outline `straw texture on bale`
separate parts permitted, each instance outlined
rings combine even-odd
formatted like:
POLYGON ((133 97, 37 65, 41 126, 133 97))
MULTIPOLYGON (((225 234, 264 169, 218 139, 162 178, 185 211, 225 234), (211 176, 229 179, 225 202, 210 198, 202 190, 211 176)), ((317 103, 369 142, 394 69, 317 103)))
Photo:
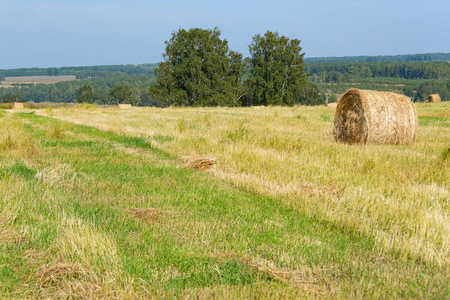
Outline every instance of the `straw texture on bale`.
POLYGON ((440 98, 439 94, 432 94, 427 97, 427 101, 428 103, 441 102, 441 98, 440 98))
POLYGON ((370 143, 391 144, 406 144, 414 141, 416 137, 418 122, 417 113, 413 104, 409 98, 403 95, 389 92, 382 92, 369 90, 349 89, 341 98, 336 109, 334 123, 334 136, 337 141, 352 144, 358 143, 363 144, 370 143))

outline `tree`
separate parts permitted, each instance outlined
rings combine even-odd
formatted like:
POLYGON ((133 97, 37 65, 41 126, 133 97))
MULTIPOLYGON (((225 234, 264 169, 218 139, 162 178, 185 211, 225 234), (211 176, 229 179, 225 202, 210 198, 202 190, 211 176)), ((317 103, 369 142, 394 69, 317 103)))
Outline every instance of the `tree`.
POLYGON ((125 85, 124 86, 120 85, 111 88, 108 94, 109 102, 113 104, 126 104, 130 103, 130 105, 133 101, 133 94, 129 86, 125 85))
MULTIPOLYGON (((325 102, 321 95, 319 90, 317 86, 311 82, 308 81, 300 87, 298 95, 297 102, 302 104, 309 105, 317 105, 324 104, 325 102)), ((331 95, 335 97, 334 101, 329 101, 334 103, 337 99, 335 95, 335 94, 331 95)))
POLYGON ((94 94, 93 92, 93 88, 89 85, 84 85, 80 87, 77 93, 76 99, 77 103, 93 103, 94 94))
POLYGON ((131 87, 131 98, 130 103, 134 106, 136 106, 142 103, 142 102, 141 98, 142 94, 141 90, 137 87, 133 87, 132 89, 131 87))
POLYGON ((155 71, 157 78, 157 83, 149 89, 149 97, 152 102, 162 106, 174 105, 187 106, 208 106, 225 105, 234 106, 240 104, 238 100, 241 93, 241 83, 244 67, 241 54, 229 50, 227 41, 220 38, 220 30, 216 28, 212 30, 193 28, 188 31, 181 29, 173 33, 171 39, 165 42, 166 46, 164 60, 155 71))
POLYGON ((304 73, 303 53, 301 53, 300 40, 294 39, 291 40, 285 36, 281 36, 276 32, 267 31, 264 36, 259 35, 253 36, 253 41, 249 47, 250 57, 248 60, 249 68, 249 78, 247 82, 249 93, 252 98, 253 104, 262 105, 292 105, 300 99, 301 94, 305 92, 303 88, 307 83, 307 78, 309 74, 304 73))
POLYGON ((50 76, 58 76, 59 74, 59 69, 57 68, 48 68, 47 71, 47 75, 50 76))

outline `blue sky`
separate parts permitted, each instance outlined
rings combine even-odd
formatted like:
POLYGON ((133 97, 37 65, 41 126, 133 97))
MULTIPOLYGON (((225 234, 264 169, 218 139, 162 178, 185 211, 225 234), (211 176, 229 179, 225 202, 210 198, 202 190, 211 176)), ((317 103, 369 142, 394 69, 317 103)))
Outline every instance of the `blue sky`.
POLYGON ((248 46, 256 33, 264 34, 267 30, 276 31, 290 38, 299 39, 307 57, 370 55, 389 55, 423 53, 450 52, 450 0, 425 1, 345 0, 252 1, 239 0, 217 1, 184 1, 168 0, 164 1, 74 0, 16 0, 0 1, 0 69, 31 67, 50 67, 153 63, 161 61, 165 46, 164 41, 168 40, 173 32, 181 28, 187 29, 195 27, 206 28, 218 27, 222 32, 221 37, 228 40, 231 49, 248 55, 248 46))

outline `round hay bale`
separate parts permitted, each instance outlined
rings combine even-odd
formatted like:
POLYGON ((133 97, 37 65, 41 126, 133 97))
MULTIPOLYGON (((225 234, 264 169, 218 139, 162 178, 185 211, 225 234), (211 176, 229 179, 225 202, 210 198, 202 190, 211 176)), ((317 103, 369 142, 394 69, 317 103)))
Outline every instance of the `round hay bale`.
POLYGON ((441 98, 440 98, 439 94, 432 94, 427 97, 427 101, 426 102, 430 103, 437 102, 441 102, 441 98))
POLYGON ((409 98, 403 95, 389 92, 382 92, 369 90, 349 89, 341 98, 336 109, 334 123, 334 136, 337 141, 351 144, 358 143, 362 144, 371 143, 380 143, 406 144, 415 141, 418 124, 418 120, 416 110, 413 104, 409 98))

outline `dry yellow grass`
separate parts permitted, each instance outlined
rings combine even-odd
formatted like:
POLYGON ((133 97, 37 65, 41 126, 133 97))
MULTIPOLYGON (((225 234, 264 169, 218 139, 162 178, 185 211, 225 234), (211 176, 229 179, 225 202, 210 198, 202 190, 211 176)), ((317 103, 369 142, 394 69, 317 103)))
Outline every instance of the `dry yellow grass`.
MULTIPOLYGON (((141 108, 122 112, 115 109, 55 109, 48 113, 53 117, 122 134, 148 138, 154 146, 178 156, 204 156, 217 158, 215 166, 209 172, 233 184, 245 187, 255 192, 277 196, 284 203, 315 217, 332 222, 350 230, 359 231, 374 237, 379 247, 398 250, 405 256, 411 256, 443 266, 449 266, 450 208, 450 167, 448 161, 442 161, 441 154, 449 145, 450 127, 422 126, 419 131, 416 142, 411 145, 378 145, 352 146, 335 142, 332 136, 334 108, 324 107, 297 107, 291 108, 269 107, 255 108, 141 108)), ((435 112, 449 110, 449 103, 437 103, 433 108, 435 112)), ((431 113, 427 105, 417 107, 419 116, 431 113)), ((37 113, 47 114, 46 110, 37 113)))

